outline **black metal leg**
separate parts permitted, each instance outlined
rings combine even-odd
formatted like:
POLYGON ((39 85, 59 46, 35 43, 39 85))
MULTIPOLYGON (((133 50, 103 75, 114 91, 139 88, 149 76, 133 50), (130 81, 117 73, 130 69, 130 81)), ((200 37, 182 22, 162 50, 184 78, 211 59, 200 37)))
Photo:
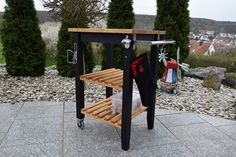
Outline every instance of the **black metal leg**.
MULTIPOLYGON (((148 108, 147 113, 147 121, 148 129, 153 129, 154 127, 155 110, 156 96, 156 89, 151 89, 150 94, 152 95, 152 99, 151 103, 152 102, 148 108)), ((152 46, 151 49, 151 55, 150 66, 152 74, 152 78, 153 76, 155 83, 157 80, 157 68, 156 70, 157 66, 158 56, 157 50, 158 50, 160 49, 156 47, 158 46, 152 46)), ((157 40, 157 36, 155 36, 154 40, 157 40)))
POLYGON ((77 59, 75 75, 76 91, 76 114, 78 121, 78 125, 81 124, 81 123, 85 116, 81 113, 81 109, 84 108, 84 82, 82 81, 80 81, 80 75, 83 75, 84 73, 83 57, 84 47, 83 43, 81 41, 80 37, 80 33, 77 33, 76 35, 77 53, 77 59))
POLYGON ((131 126, 131 117, 132 99, 132 93, 133 77, 132 77, 130 65, 132 57, 132 54, 134 54, 132 49, 133 47, 133 45, 131 44, 129 49, 125 49, 124 64, 123 83, 123 90, 122 109, 122 120, 121 137, 122 149, 124 150, 128 150, 130 145, 131 126))
MULTIPOLYGON (((113 45, 111 44, 106 43, 105 46, 106 44, 106 58, 105 65, 105 69, 112 68, 113 66, 113 45)), ((113 89, 112 88, 106 87, 106 98, 110 97, 113 93, 113 89)))
POLYGON ((113 88, 106 87, 106 98, 108 98, 113 95, 113 88))
POLYGON ((156 92, 153 91, 151 94, 152 94, 152 105, 148 107, 147 114, 147 119, 148 129, 153 129, 154 128, 154 124, 155 112, 155 98, 156 92))

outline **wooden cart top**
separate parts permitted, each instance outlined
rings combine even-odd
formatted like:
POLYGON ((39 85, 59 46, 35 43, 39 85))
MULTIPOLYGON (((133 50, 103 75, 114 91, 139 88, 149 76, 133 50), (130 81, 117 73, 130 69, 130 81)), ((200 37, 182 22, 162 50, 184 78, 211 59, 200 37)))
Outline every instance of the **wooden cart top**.
POLYGON ((142 34, 146 35, 144 34, 151 35, 165 35, 165 31, 155 30, 139 29, 111 29, 95 28, 69 28, 68 30, 69 32, 80 33, 102 33, 119 34, 142 34))

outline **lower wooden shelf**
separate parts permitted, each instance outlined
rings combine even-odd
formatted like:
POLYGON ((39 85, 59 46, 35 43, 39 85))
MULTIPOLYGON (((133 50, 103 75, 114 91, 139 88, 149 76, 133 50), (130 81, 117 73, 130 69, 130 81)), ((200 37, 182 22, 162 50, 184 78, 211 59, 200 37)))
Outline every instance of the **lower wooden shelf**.
MULTIPOLYGON (((122 118, 121 114, 118 113, 112 114, 112 102, 111 98, 108 98, 94 104, 90 105, 87 107, 82 109, 81 112, 82 113, 89 116, 107 123, 115 127, 120 128, 121 128, 122 118)), ((143 105, 141 108, 132 114, 132 119, 136 117, 142 113, 147 110, 147 107, 143 107, 143 105)))

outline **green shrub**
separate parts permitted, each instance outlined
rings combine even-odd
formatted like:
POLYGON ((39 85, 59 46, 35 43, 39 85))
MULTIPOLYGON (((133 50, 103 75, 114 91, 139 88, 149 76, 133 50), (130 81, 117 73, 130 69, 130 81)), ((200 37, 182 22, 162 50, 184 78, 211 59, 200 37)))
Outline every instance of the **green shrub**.
MULTIPOLYGON (((110 28, 133 28, 133 27, 135 23, 135 17, 132 6, 133 2, 132 0, 111 0, 110 4, 109 2, 109 7, 107 21, 107 27, 110 28)), ((117 68, 123 68, 123 55, 124 49, 123 45, 119 44, 115 44, 113 48, 113 66, 117 68)), ((103 52, 103 63, 105 63, 105 52, 103 52)))
MULTIPOLYGON (((75 75, 75 65, 67 63, 67 52, 66 54, 67 49, 69 49, 73 50, 74 40, 74 34, 68 32, 68 28, 71 26, 67 22, 63 21, 59 32, 59 37, 57 45, 57 69, 59 73, 59 75, 67 77, 74 77, 75 75)), ((91 72, 94 66, 94 60, 93 55, 92 48, 90 43, 86 43, 85 54, 85 64, 86 62, 85 71, 86 73, 91 72)))
POLYGON ((73 42, 74 42, 72 34, 71 34, 68 32, 69 24, 63 21, 61 27, 59 31, 58 37, 57 48, 57 69, 59 73, 59 75, 64 76, 71 77, 75 76, 75 65, 67 63, 67 52, 66 54, 67 49, 72 49, 73 47, 73 42))
POLYGON ((6 63, 5 62, 5 60, 3 54, 3 47, 0 39, 0 64, 6 63))
POLYGON ((85 46, 86 44, 85 54, 85 58, 84 56, 85 60, 85 73, 89 73, 92 72, 93 69, 95 65, 93 51, 91 43, 86 43, 85 46))
POLYGON ((3 17, 4 19, 2 24, 1 35, 3 45, 3 49, 6 63, 6 69, 9 74, 15 76, 36 76, 43 75, 45 68, 45 44, 41 38, 41 34, 38 23, 39 24, 33 2, 33 0, 6 0, 7 5, 3 17))
POLYGON ((190 64, 190 68, 202 67, 215 66, 219 67, 223 67, 227 69, 227 72, 236 72, 236 56, 217 56, 206 56, 200 55, 193 53, 192 53, 186 58, 185 62, 188 64, 190 64))
MULTIPOLYGON (((157 15, 155 21, 154 28, 157 30, 164 30, 166 31, 166 35, 161 38, 163 39, 172 40, 176 40, 176 44, 172 46, 167 46, 167 48, 168 58, 171 58, 176 59, 176 52, 178 47, 180 47, 180 63, 182 63, 189 53, 189 40, 188 36, 190 31, 189 18, 188 4, 189 0, 157 0, 157 15)), ((160 77, 164 70, 164 66, 162 64, 160 72, 159 70, 158 72, 160 77)))
POLYGON ((234 73, 226 73, 226 78, 232 79, 236 80, 236 72, 234 73))
POLYGON ((150 46, 142 45, 141 46, 137 46, 135 53, 136 56, 138 56, 146 52, 150 52, 151 51, 151 47, 150 46))
POLYGON ((218 55, 223 56, 236 56, 236 47, 234 46, 229 46, 225 47, 217 48, 215 53, 212 55, 215 55, 220 56, 218 55))
POLYGON ((56 59, 47 59, 46 62, 46 67, 52 66, 56 65, 56 59))

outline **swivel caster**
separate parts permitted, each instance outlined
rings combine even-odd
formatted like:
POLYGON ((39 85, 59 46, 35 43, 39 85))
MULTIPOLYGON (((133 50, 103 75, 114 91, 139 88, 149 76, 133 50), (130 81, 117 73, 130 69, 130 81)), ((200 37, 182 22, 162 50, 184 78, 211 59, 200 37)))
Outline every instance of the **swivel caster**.
POLYGON ((177 94, 177 89, 173 89, 172 92, 173 94, 177 94))
POLYGON ((78 119, 77 121, 77 125, 82 131, 84 128, 84 119, 78 119))

